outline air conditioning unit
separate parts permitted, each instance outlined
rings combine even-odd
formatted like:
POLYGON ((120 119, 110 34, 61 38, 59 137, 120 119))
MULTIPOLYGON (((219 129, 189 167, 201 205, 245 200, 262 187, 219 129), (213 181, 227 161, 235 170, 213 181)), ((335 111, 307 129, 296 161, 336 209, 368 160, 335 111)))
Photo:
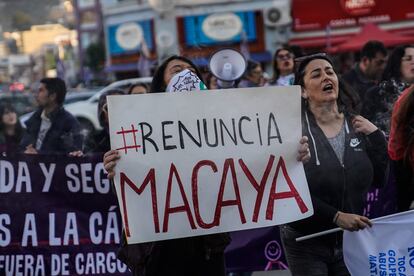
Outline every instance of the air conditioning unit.
POLYGON ((282 17, 281 12, 278 8, 274 7, 270 8, 269 8, 264 11, 264 22, 266 26, 270 26, 271 27, 279 25, 279 22, 281 18, 282 17))
POLYGON ((268 27, 276 27, 286 25, 290 23, 291 23, 290 8, 290 4, 286 1, 276 1, 272 6, 268 8, 264 9, 263 14, 264 20, 264 24, 268 27))

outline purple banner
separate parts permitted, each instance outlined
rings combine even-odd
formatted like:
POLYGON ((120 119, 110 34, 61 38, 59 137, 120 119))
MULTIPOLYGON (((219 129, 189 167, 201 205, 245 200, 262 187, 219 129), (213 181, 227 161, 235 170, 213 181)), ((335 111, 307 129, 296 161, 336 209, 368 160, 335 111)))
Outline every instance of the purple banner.
POLYGON ((54 156, 26 156, 19 159, 0 159, 0 166, 0 271, 1 275, 129 275, 127 267, 116 259, 116 253, 120 240, 121 222, 118 210, 118 205, 110 184, 104 175, 102 163, 98 162, 98 158, 69 158, 54 156))

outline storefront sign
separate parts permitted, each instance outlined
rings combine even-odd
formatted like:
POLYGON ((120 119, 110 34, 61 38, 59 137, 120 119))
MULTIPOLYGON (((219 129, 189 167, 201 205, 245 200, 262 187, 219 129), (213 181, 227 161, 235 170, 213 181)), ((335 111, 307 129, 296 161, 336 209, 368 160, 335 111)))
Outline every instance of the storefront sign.
POLYGON ((203 33, 213 40, 222 41, 228 40, 241 33, 243 25, 242 21, 236 14, 232 13, 226 13, 222 14, 214 14, 210 15, 203 21, 202 26, 203 33))
POLYGON ((143 41, 145 41, 149 50, 153 50, 154 46, 153 39, 153 25, 151 20, 144 21, 135 21, 127 22, 120 24, 107 26, 107 32, 106 30, 107 40, 107 44, 109 48, 109 54, 114 55, 134 52, 138 52, 143 41))
POLYGON ((143 37, 143 31, 140 25, 134 22, 128 22, 130 23, 125 23, 119 26, 116 31, 116 40, 118 43, 118 45, 127 50, 131 50, 137 47, 141 44, 143 37))
POLYGON ((253 10, 246 12, 225 13, 217 14, 211 14, 192 16, 187 16, 183 18, 184 28, 184 37, 186 46, 192 47, 221 45, 231 43, 239 43, 243 41, 242 34, 245 36, 245 40, 249 42, 257 40, 257 33, 256 14, 253 10))
POLYGON ((353 16, 358 16, 365 15, 371 13, 376 4, 375 0, 341 0, 341 5, 345 12, 353 16))

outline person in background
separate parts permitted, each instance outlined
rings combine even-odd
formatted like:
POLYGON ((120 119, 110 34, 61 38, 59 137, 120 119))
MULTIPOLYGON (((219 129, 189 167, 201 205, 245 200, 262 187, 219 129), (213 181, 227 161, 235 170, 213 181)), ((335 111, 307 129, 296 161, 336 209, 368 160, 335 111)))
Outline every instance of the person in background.
POLYGON ((378 84, 384 71, 387 55, 387 51, 383 43, 379 41, 371 40, 366 43, 363 47, 360 54, 360 59, 358 63, 349 71, 342 76, 345 81, 359 94, 361 100, 363 100, 365 96, 366 91, 378 84))
POLYGON ((36 154, 40 153, 49 154, 54 153, 67 154, 75 156, 81 156, 83 140, 81 135, 79 121, 63 108, 63 104, 66 94, 66 86, 63 80, 59 78, 43 78, 40 82, 38 93, 35 96, 39 107, 37 111, 30 117, 26 123, 27 129, 20 144, 20 149, 27 154, 36 154))
POLYGON ((17 152, 18 152, 19 144, 21 140, 24 133, 24 130, 19 120, 18 120, 16 111, 12 105, 7 104, 0 106, 0 153, 4 155, 9 156, 17 152))
POLYGON ((298 45, 290 44, 291 45, 286 45, 286 47, 289 47, 291 51, 294 55, 295 58, 299 58, 305 55, 305 53, 302 47, 298 45))
POLYGON ((263 71, 260 63, 257 62, 252 60, 248 60, 247 65, 247 67, 244 75, 242 79, 238 84, 237 88, 258 87, 263 86, 263 71))
POLYGON ((346 53, 341 53, 337 58, 339 65, 338 71, 337 73, 343 76, 344 74, 348 73, 354 68, 355 64, 354 57, 354 53, 350 52, 344 52, 346 53))
POLYGON ((398 212, 406 211, 410 209, 411 204, 414 199, 414 178, 413 174, 414 170, 414 85, 412 85, 404 91, 395 103, 392 114, 391 128, 388 146, 388 152, 393 165, 396 180, 397 194, 397 202, 398 212))
POLYGON ((94 153, 104 153, 110 150, 109 124, 108 115, 107 96, 114 95, 125 95, 124 91, 117 89, 113 89, 103 93, 99 98, 97 109, 98 119, 102 130, 96 132, 91 136, 89 138, 85 143, 84 152, 85 154, 94 153))
MULTIPOLYGON (((139 244, 127 245, 124 237, 118 257, 122 261, 130 268, 134 275, 145 276, 165 275, 176 276, 189 276, 202 275, 208 276, 215 275, 220 276, 225 276, 224 254, 224 250, 231 240, 228 234, 217 234, 210 235, 168 240, 139 244)), ((194 73, 202 80, 202 76, 199 70, 191 61, 184 57, 180 56, 171 56, 162 63, 154 74, 150 89, 150 93, 157 93, 166 91, 168 85, 174 76, 184 70, 188 69, 194 73)), ((114 167, 119 156, 118 151, 113 150, 106 153, 104 157, 104 165, 110 179, 114 178, 114 167)))
POLYGON ((217 84, 217 79, 210 71, 207 75, 206 80, 206 84, 208 88, 209 86, 209 89, 214 90, 219 89, 218 82, 217 84))
POLYGON ((295 78, 295 84, 302 86, 303 110, 302 123, 303 135, 308 136, 311 159, 304 166, 315 214, 309 218, 280 226, 281 237, 289 267, 293 276, 332 275, 350 275, 343 260, 342 247, 342 232, 330 234, 296 243, 296 238, 307 235, 338 227, 348 231, 357 231, 371 225, 371 221, 366 217, 362 215, 366 193, 372 184, 383 185, 387 163, 386 141, 383 134, 377 127, 357 113, 358 99, 356 93, 350 92, 338 78, 331 61, 327 55, 322 53, 303 57, 298 61, 298 68, 295 78))
POLYGON ((263 72, 262 82, 261 82, 260 86, 269 86, 269 82, 271 81, 271 77, 270 76, 267 72, 263 72))
POLYGON ((380 84, 376 87, 374 87, 367 91, 363 103, 362 115, 371 121, 383 131, 384 131, 387 137, 390 130, 390 122, 394 103, 404 90, 409 86, 414 83, 414 45, 403 45, 395 48, 390 55, 380 84))
POLYGON ((142 83, 136 83, 138 84, 134 84, 129 87, 127 94, 143 94, 148 93, 149 88, 148 87, 146 84, 142 83))
POLYGON ((275 53, 273 59, 273 78, 270 83, 271 85, 284 86, 292 85, 294 81, 294 71, 295 67, 294 60, 295 56, 293 51, 289 46, 285 46, 278 49, 275 53))

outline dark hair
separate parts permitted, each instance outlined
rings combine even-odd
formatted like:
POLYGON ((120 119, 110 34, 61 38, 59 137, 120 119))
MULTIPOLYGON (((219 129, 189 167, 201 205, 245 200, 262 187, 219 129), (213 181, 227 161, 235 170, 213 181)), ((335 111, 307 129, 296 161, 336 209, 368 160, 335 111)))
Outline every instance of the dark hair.
POLYGON ((382 78, 383 81, 394 79, 397 80, 401 80, 402 75, 401 72, 401 66, 402 58, 405 54, 405 50, 408 48, 414 48, 414 45, 402 45, 397 47, 393 50, 389 56, 387 64, 386 64, 382 78))
POLYGON ((405 150, 404 153, 404 161, 407 164, 413 163, 411 153, 414 152, 414 90, 412 86, 411 90, 404 100, 402 100, 399 110, 396 115, 396 120, 397 124, 395 129, 402 134, 402 141, 400 141, 403 145, 405 150))
POLYGON ((64 101, 66 94, 67 91, 65 83, 62 79, 58 78, 44 78, 39 81, 44 84, 47 90, 49 95, 52 94, 56 94, 56 102, 58 105, 62 105, 64 101))
POLYGON ((304 51, 302 47, 298 45, 292 45, 288 46, 294 55, 296 59, 297 58, 301 57, 305 55, 304 51))
POLYGON ((214 77, 216 80, 217 83, 217 77, 215 77, 210 71, 205 78, 206 83, 204 84, 208 87, 211 88, 211 82, 214 77))
POLYGON ((165 90, 168 84, 164 83, 164 73, 168 64, 173 60, 180 60, 187 63, 192 67, 193 67, 198 77, 203 81, 202 75, 200 71, 196 65, 189 59, 185 57, 176 55, 174 55, 169 57, 165 60, 162 63, 157 69, 154 74, 151 85, 149 94, 150 93, 156 93, 165 92, 165 90))
MULTIPOLYGON (((359 97, 357 93, 338 75, 338 88, 339 88, 337 101, 339 112, 345 112, 349 114, 355 115, 360 113, 361 107, 361 102, 359 97)), ((313 55, 304 56, 294 60, 297 64, 297 69, 295 73, 295 85, 299 85, 304 88, 304 80, 305 70, 308 64, 312 61, 317 59, 321 59, 325 60, 329 63, 334 67, 333 63, 331 59, 327 54, 323 53, 311 54, 313 55)))
POLYGON ((132 84, 128 89, 128 90, 127 94, 131 94, 134 88, 137 87, 141 87, 145 88, 146 92, 147 94, 149 90, 149 89, 148 85, 144 83, 134 83, 136 84, 132 84))
POLYGON ((280 75, 280 71, 277 67, 277 57, 280 51, 284 50, 289 52, 290 53, 294 55, 294 59, 296 57, 291 47, 287 45, 285 45, 275 51, 273 58, 272 65, 273 63, 273 79, 274 81, 278 79, 280 75))
MULTIPOLYGON (((10 104, 3 104, 5 105, 0 105, 0 133, 4 132, 4 129, 5 127, 3 123, 3 115, 7 112, 13 112, 17 114, 16 109, 10 104)), ((20 141, 21 137, 22 139, 23 132, 23 128, 19 119, 17 117, 17 121, 15 127, 15 134, 17 141, 20 141)))
POLYGON ((251 75, 252 71, 257 67, 262 65, 260 63, 253 60, 248 60, 247 63, 246 71, 245 72, 245 76, 250 75, 251 75))
POLYGON ((107 103, 107 99, 106 97, 110 95, 125 95, 125 93, 123 90, 117 89, 111 89, 101 94, 99 98, 97 110, 99 123, 100 123, 101 127, 105 128, 105 126, 104 113, 102 109, 105 104, 107 103))
POLYGON ((387 51, 383 43, 379 41, 375 40, 371 40, 364 44, 364 45, 362 49, 361 48, 360 58, 366 57, 371 60, 372 59, 376 57, 377 53, 381 53, 382 54, 385 56, 387 55, 387 51))

